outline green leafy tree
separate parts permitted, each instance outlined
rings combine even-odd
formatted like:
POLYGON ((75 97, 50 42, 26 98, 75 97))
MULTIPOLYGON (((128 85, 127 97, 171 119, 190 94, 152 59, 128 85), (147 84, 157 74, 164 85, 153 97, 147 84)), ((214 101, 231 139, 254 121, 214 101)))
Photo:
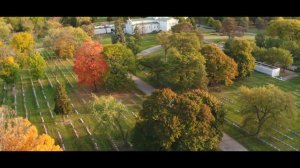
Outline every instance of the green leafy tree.
POLYGON ((60 19, 60 23, 61 23, 65 26, 70 26, 77 27, 78 25, 78 23, 76 17, 63 17, 60 19))
POLYGON ((65 89, 65 85, 60 83, 59 82, 56 91, 56 95, 54 100, 55 104, 54 112, 57 114, 61 114, 65 116, 66 115, 70 114, 72 112, 71 103, 69 98, 65 89))
POLYGON ((222 22, 219 20, 215 20, 213 23, 213 25, 214 29, 218 32, 221 32, 222 28, 222 22))
POLYGON ((229 57, 233 58, 238 65, 239 77, 239 78, 243 78, 247 77, 251 75, 255 67, 255 59, 252 55, 252 52, 255 46, 255 44, 250 42, 250 41, 242 39, 230 39, 228 40, 227 40, 224 46, 224 51, 229 57))
POLYGON ((170 67, 166 73, 166 79, 165 77, 166 82, 170 84, 171 85, 173 89, 180 90, 185 90, 201 88, 206 88, 208 83, 207 74, 205 68, 205 59, 198 51, 194 51, 181 53, 176 49, 174 47, 171 51, 171 56, 169 61, 170 67))
POLYGON ((255 47, 252 53, 252 54, 255 58, 257 61, 264 62, 266 61, 266 58, 267 54, 266 56, 267 49, 262 47, 255 47))
POLYGON ((156 39, 159 41, 160 45, 164 48, 165 62, 167 62, 167 53, 168 51, 171 47, 171 43, 170 38, 172 34, 169 32, 161 32, 156 35, 156 39))
POLYGON ((199 29, 195 29, 192 24, 191 24, 187 22, 183 22, 185 23, 180 23, 176 25, 174 25, 171 29, 173 33, 195 33, 197 36, 200 42, 203 40, 203 36, 201 31, 199 29))
POLYGON ((227 35, 229 39, 233 38, 234 37, 237 26, 237 24, 234 18, 228 17, 224 19, 222 23, 222 32, 227 35))
POLYGON ((35 34, 40 38, 45 36, 48 28, 47 25, 47 21, 45 17, 32 17, 30 18, 34 26, 34 30, 33 28, 34 34, 35 34))
POLYGON ((272 37, 278 37, 279 39, 291 41, 298 41, 299 43, 300 37, 299 33, 300 31, 300 20, 294 19, 282 19, 284 20, 278 19, 280 20, 274 20, 270 21, 269 25, 267 26, 266 31, 267 35, 271 36, 272 37))
POLYGON ((119 133, 119 136, 120 134, 125 145, 129 145, 128 136, 128 131, 124 125, 127 118, 125 117, 129 111, 126 106, 111 96, 105 96, 97 97, 97 96, 93 94, 93 96, 92 94, 93 100, 89 102, 89 107, 88 105, 89 110, 95 117, 98 121, 98 125, 95 129, 101 128, 101 130, 104 130, 106 134, 110 135, 113 133, 119 133))
POLYGON ((222 82, 225 82, 225 85, 231 85, 236 76, 238 76, 238 67, 234 60, 226 55, 224 52, 215 45, 210 44, 205 46, 201 49, 201 52, 206 59, 206 66, 207 76, 209 80, 210 84, 214 84, 222 82))
POLYGON ((106 45, 103 50, 104 58, 109 65, 109 71, 104 80, 106 88, 110 90, 115 90, 122 89, 127 85, 131 83, 131 81, 128 77, 128 73, 129 71, 133 71, 135 68, 135 57, 132 51, 128 48, 122 44, 112 44, 110 45, 106 45))
POLYGON ((258 47, 266 47, 266 42, 267 38, 265 34, 263 33, 258 33, 255 37, 255 42, 258 47))
POLYGON ((127 42, 126 41, 125 38, 125 34, 123 28, 123 23, 122 19, 119 19, 115 21, 115 27, 114 34, 112 36, 112 42, 113 44, 118 42, 123 43, 127 42))
POLYGON ((25 31, 31 33, 33 31, 34 27, 34 25, 30 17, 8 17, 6 18, 7 22, 8 23, 12 25, 14 31, 17 32, 23 32, 25 31))
POLYGON ((188 33, 182 32, 184 33, 175 33, 170 36, 171 47, 175 48, 181 53, 186 53, 194 51, 199 51, 200 49, 200 42, 195 33, 188 33))
POLYGON ((240 91, 241 95, 239 99, 241 101, 242 105, 241 113, 243 117, 243 126, 253 135, 259 136, 260 133, 266 131, 268 127, 275 128, 285 127, 289 124, 288 119, 294 118, 295 110, 296 109, 295 104, 295 99, 293 95, 289 93, 285 92, 281 90, 277 87, 273 85, 269 85, 265 86, 252 88, 242 87, 241 86, 240 91))
POLYGON ((6 57, 0 57, 0 78, 5 81, 5 82, 9 84, 12 83, 16 82, 17 78, 18 79, 20 71, 19 65, 14 61, 14 57, 10 56, 6 57))
POLYGON ((11 24, 7 24, 6 21, 2 18, 0 18, 0 38, 6 41, 8 40, 12 30, 12 28, 11 24))
POLYGON ((43 78, 45 75, 46 63, 44 59, 39 52, 34 52, 30 55, 29 60, 29 64, 31 71, 31 75, 35 78, 40 79, 38 78, 43 78))
POLYGON ((62 28, 50 29, 47 36, 45 37, 43 45, 46 49, 54 51, 58 57, 63 58, 73 58, 76 50, 87 40, 91 39, 88 35, 83 29, 79 27, 75 28, 71 27, 64 27, 62 28))
POLYGON ((257 17, 255 21, 255 24, 256 28, 261 29, 265 28, 267 25, 267 21, 261 17, 257 17))
POLYGON ((221 139, 222 135, 222 126, 224 118, 224 113, 222 109, 221 104, 216 98, 210 95, 206 91, 196 90, 184 94, 178 95, 169 89, 155 90, 155 92, 143 102, 143 107, 140 113, 141 118, 134 127, 132 139, 135 148, 142 150, 151 150, 156 151, 160 150, 177 151, 188 151, 211 150, 216 150, 221 139))
POLYGON ((141 51, 141 46, 138 40, 131 36, 130 35, 127 39, 126 37, 126 46, 131 49, 135 56, 137 54, 141 51))
POLYGON ((153 81, 153 83, 150 83, 157 87, 165 87, 165 76, 168 71, 168 70, 172 69, 172 65, 169 64, 164 61, 161 60, 161 57, 144 57, 140 59, 138 59, 138 65, 142 66, 142 68, 139 68, 148 72, 149 76, 148 76, 150 81, 153 81))
POLYGON ((249 17, 239 17, 238 20, 238 25, 242 27, 243 27, 244 31, 248 31, 250 22, 249 17))

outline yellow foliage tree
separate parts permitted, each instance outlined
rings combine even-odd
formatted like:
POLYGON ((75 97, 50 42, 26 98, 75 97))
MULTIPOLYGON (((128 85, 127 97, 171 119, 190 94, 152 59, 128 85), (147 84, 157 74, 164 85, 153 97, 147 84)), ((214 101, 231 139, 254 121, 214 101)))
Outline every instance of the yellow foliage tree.
POLYGON ((63 151, 59 145, 55 145, 54 139, 49 136, 45 134, 39 135, 38 134, 37 128, 33 125, 28 120, 21 117, 12 118, 10 117, 14 115, 6 115, 12 111, 5 107, 0 107, 0 123, 1 127, 0 128, 0 151, 63 151))
POLYGON ((33 49, 35 43, 33 38, 31 34, 26 32, 22 32, 20 33, 16 33, 18 34, 14 35, 11 41, 11 45, 13 49, 14 48, 17 51, 22 53, 30 51, 33 49))

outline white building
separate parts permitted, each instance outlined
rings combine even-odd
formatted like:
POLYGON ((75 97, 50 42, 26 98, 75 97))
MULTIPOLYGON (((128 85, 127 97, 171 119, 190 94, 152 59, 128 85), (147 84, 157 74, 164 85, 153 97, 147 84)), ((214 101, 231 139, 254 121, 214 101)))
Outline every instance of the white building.
POLYGON ((255 70, 269 75, 273 77, 279 76, 280 74, 280 68, 266 64, 260 62, 256 62, 255 70))
POLYGON ((100 34, 105 34, 112 33, 112 30, 116 29, 115 28, 113 24, 110 25, 98 26, 95 27, 94 33, 95 35, 100 34))
POLYGON ((125 33, 130 34, 134 34, 134 29, 137 27, 142 34, 145 34, 153 32, 164 31, 169 31, 171 28, 173 26, 177 24, 178 24, 178 20, 171 17, 146 17, 148 18, 132 19, 128 19, 126 24, 125 25, 125 33))

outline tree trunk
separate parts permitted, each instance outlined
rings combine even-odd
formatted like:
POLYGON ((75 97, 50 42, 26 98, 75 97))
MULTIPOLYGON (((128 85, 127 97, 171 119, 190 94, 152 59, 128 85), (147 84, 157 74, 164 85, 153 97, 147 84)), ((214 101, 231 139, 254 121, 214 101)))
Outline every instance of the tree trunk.
POLYGON ((121 126, 118 120, 116 118, 117 124, 118 125, 123 141, 125 146, 129 146, 129 144, 127 140, 127 136, 125 135, 124 131, 121 126))
POLYGON ((259 123, 256 131, 253 135, 258 137, 259 134, 261 130, 263 123, 259 123))

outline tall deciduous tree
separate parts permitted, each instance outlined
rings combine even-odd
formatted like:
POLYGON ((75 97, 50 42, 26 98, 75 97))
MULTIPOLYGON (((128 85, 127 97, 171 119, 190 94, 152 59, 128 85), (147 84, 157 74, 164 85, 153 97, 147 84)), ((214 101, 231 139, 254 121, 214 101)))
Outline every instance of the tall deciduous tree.
POLYGON ((56 89, 56 93, 54 101, 55 101, 55 105, 54 112, 57 114, 67 115, 71 113, 72 112, 71 103, 66 91, 64 85, 60 83, 58 83, 58 85, 56 89))
POLYGON ((255 24, 256 28, 261 29, 265 28, 267 24, 267 22, 264 18, 260 17, 257 17, 255 21, 255 24))
POLYGON ((128 130, 124 127, 125 121, 127 118, 125 117, 127 112, 129 112, 126 106, 111 96, 104 96, 98 97, 95 95, 93 95, 93 99, 89 104, 89 111, 93 113, 95 117, 98 121, 98 125, 96 129, 99 127, 103 129, 100 130, 105 130, 106 134, 110 135, 117 132, 121 136, 123 141, 125 145, 129 145, 128 138, 128 130))
POLYGON ((122 44, 112 44, 110 45, 106 45, 104 48, 103 53, 105 60, 108 64, 109 66, 109 70, 104 80, 105 82, 105 87, 110 90, 115 90, 122 89, 127 85, 131 83, 131 81, 128 77, 128 73, 129 71, 133 71, 135 68, 135 57, 131 50, 122 44))
POLYGON ((55 140, 51 137, 50 136, 45 134, 39 135, 36 127, 30 123, 31 122, 26 119, 24 119, 20 117, 15 118, 7 117, 7 112, 11 110, 5 107, 0 107, 0 135, 1 133, 0 140, 0 151, 62 151, 61 147, 59 145, 55 145, 55 140))
POLYGON ((272 37, 277 37, 283 40, 293 41, 297 41, 300 42, 300 34, 299 36, 300 30, 300 20, 294 19, 284 19, 282 20, 274 20, 270 21, 270 22, 266 29, 266 33, 272 37))
POLYGON ((252 52, 255 46, 255 44, 250 42, 250 41, 242 39, 231 39, 227 40, 224 46, 225 50, 224 51, 227 55, 234 59, 237 64, 238 64, 239 76, 240 78, 244 78, 251 75, 255 67, 255 59, 252 55, 252 52))
POLYGON ((87 41, 80 46, 77 50, 75 55, 75 59, 74 70, 78 77, 79 83, 82 84, 89 85, 93 85, 95 90, 96 92, 97 90, 97 85, 102 83, 103 81, 103 77, 106 73, 108 69, 108 66, 106 62, 103 57, 102 53, 103 49, 102 45, 97 42, 89 41, 87 41))
POLYGON ((242 106, 241 113, 244 119, 243 122, 243 126, 252 134, 257 136, 268 127, 276 128, 277 127, 286 127, 288 119, 292 119, 295 113, 295 100, 294 96, 281 90, 277 87, 273 85, 268 85, 261 87, 256 87, 251 89, 243 86, 240 90, 241 95, 239 100, 241 100, 242 106))
POLYGON ((175 48, 181 53, 186 53, 194 51, 199 51, 200 49, 200 42, 195 33, 188 33, 182 32, 184 33, 175 33, 172 35, 170 37, 171 46, 175 48))
POLYGON ((35 43, 33 38, 31 34, 26 32, 21 32, 14 35, 11 41, 11 47, 16 51, 22 53, 29 53, 33 48, 35 43))
POLYGON ((140 112, 141 120, 137 122, 133 132, 133 143, 136 148, 142 150, 164 150, 185 151, 216 150, 221 139, 222 135, 222 127, 224 116, 221 104, 216 98, 210 95, 206 91, 196 90, 183 94, 177 94, 168 88, 156 91, 144 101, 143 108, 140 112))
POLYGON ((206 59, 206 66, 207 76, 209 80, 210 84, 220 83, 221 82, 225 82, 225 85, 229 85, 233 83, 233 78, 234 80, 237 75, 238 77, 238 67, 234 60, 226 55, 224 52, 215 45, 210 44, 205 46, 201 49, 201 52, 206 59))
POLYGON ((122 19, 119 19, 115 21, 115 28, 114 33, 112 37, 112 43, 118 43, 116 42, 124 43, 126 42, 125 35, 123 28, 123 23, 122 19))
POLYGON ((237 27, 237 24, 234 18, 228 17, 226 19, 225 17, 222 23, 222 29, 223 33, 227 35, 229 38, 233 38, 237 27))
POLYGON ((46 49, 53 50, 59 57, 64 58, 70 58, 74 57, 75 52, 80 45, 85 41, 91 39, 84 30, 83 30, 79 27, 77 28, 69 27, 65 27, 63 28, 51 29, 48 34, 45 38, 43 44, 46 49))
POLYGON ((185 23, 180 23, 172 27, 171 29, 173 33, 184 33, 182 32, 189 33, 195 33, 197 36, 200 42, 203 40, 203 36, 200 30, 199 29, 195 29, 192 24, 191 24, 187 22, 183 22, 185 23))
POLYGON ((171 65, 167 72, 166 73, 166 82, 170 84, 174 89, 179 90, 184 90, 201 88, 205 89, 207 86, 208 80, 207 78, 207 74, 205 68, 205 58, 201 55, 199 51, 194 51, 181 53, 176 49, 172 49, 172 51, 169 63, 171 65))
POLYGON ((9 23, 8 25, 3 18, 0 18, 0 38, 4 40, 8 40, 9 37, 13 28, 12 27, 9 23))
POLYGON ((138 54, 141 50, 140 42, 138 40, 131 36, 130 35, 127 39, 126 37, 126 46, 131 49, 134 54, 134 55, 138 54))
POLYGON ((10 56, 6 57, 0 57, 0 78, 4 80, 7 83, 14 83, 18 78, 20 71, 19 65, 15 62, 14 57, 10 56))
POLYGON ((242 27, 244 30, 244 31, 248 31, 250 22, 249 17, 239 17, 238 20, 238 25, 242 27))
POLYGON ((7 17, 6 19, 9 24, 11 24, 15 32, 21 32, 25 31, 28 32, 32 32, 33 28, 34 30, 34 25, 30 17, 7 17))
POLYGON ((45 75, 46 63, 44 59, 39 52, 33 52, 30 56, 29 61, 29 65, 31 70, 31 74, 33 77, 38 79, 39 78, 43 78, 45 75))
POLYGON ((156 35, 156 39, 159 41, 160 45, 164 48, 165 62, 167 62, 167 53, 170 48, 171 48, 171 44, 170 37, 172 34, 169 32, 161 32, 156 35))

